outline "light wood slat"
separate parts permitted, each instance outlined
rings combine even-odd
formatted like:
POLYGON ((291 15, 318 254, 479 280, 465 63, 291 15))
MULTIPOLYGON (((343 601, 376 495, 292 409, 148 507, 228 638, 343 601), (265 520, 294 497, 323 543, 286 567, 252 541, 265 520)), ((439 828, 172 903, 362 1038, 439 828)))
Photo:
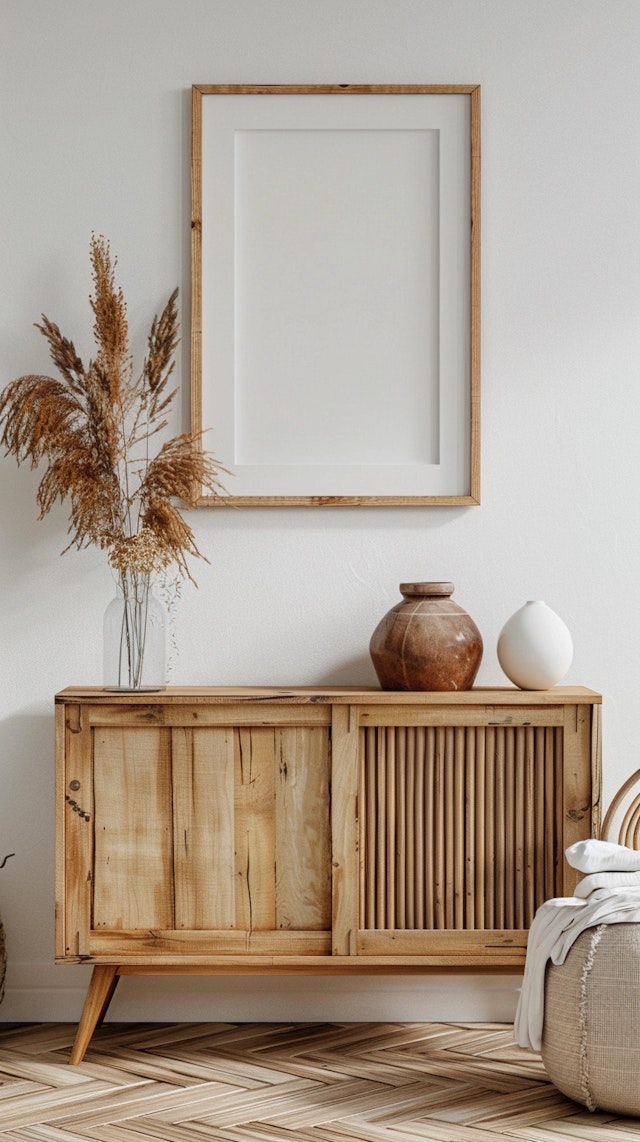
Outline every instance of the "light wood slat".
POLYGON ((397 815, 396 782, 396 728, 388 728, 385 737, 385 787, 387 791, 385 802, 386 817, 384 822, 385 838, 384 864, 386 869, 384 911, 390 922, 395 924, 396 908, 396 863, 402 862, 404 854, 396 849, 397 841, 402 844, 404 839, 396 830, 397 815))
MULTIPOLYGON (((429 723, 436 726, 462 726, 491 725, 512 727, 516 725, 559 726, 563 725, 563 706, 541 706, 534 708, 530 706, 519 707, 508 704, 480 709, 471 704, 461 705, 449 704, 450 693, 447 693, 447 705, 428 707, 429 723)), ((417 702, 412 706, 402 702, 395 703, 398 694, 394 691, 394 710, 390 710, 384 706, 363 704, 360 708, 361 723, 366 726, 395 726, 399 725, 414 726, 424 724, 425 709, 421 702, 417 702)))
POLYGON ((463 898, 462 925, 470 931, 475 927, 475 817, 474 808, 477 795, 476 780, 476 743, 477 737, 475 728, 467 728, 464 733, 463 748, 461 762, 462 790, 461 788, 462 810, 460 827, 461 833, 463 869, 463 898))
POLYGON ((64 847, 56 846, 57 872, 57 888, 63 892, 56 902, 57 916, 64 926, 57 933, 56 954, 87 955, 89 948, 89 936, 92 901, 93 833, 94 805, 91 739, 91 732, 80 706, 75 704, 63 710, 63 717, 58 719, 59 743, 65 751, 57 755, 57 784, 60 797, 57 819, 63 830, 59 838, 64 847))
POLYGON ((529 727, 524 731, 524 803, 527 809, 524 815, 524 845, 525 849, 524 872, 524 890, 523 894, 524 908, 523 924, 526 928, 530 926, 538 904, 543 897, 536 895, 536 855, 544 851, 543 837, 536 833, 536 825, 541 819, 536 815, 535 798, 535 776, 536 778, 534 751, 535 735, 533 729, 529 727))
POLYGON ((276 928, 281 929, 330 930, 331 922, 330 749, 328 729, 322 727, 295 727, 279 729, 276 733, 276 787, 275 810, 276 862, 276 928))
POLYGON ((459 727, 448 726, 445 731, 444 801, 445 892, 444 924, 447 929, 461 928, 460 901, 463 888, 461 877, 461 868, 462 854, 460 850, 461 828, 463 827, 464 809, 460 804, 459 796, 463 790, 459 771, 460 763, 459 749, 461 740, 459 727))
POLYGON ((503 866, 501 876, 504 894, 504 914, 503 927, 510 929, 515 927, 516 863, 517 858, 516 851, 515 818, 516 811, 515 796, 515 749, 514 732, 505 730, 502 735, 504 744, 504 812, 503 816, 504 832, 503 866))
POLYGON ((186 1098, 182 1087, 178 1089, 165 1083, 149 1081, 137 1088, 133 1088, 118 1098, 118 1103, 124 1103, 115 1107, 113 1094, 102 1095, 94 1099, 87 1105, 74 1107, 70 1113, 59 1117, 59 1126, 76 1132, 81 1127, 89 1138, 96 1126, 117 1121, 121 1118, 131 1118, 134 1124, 137 1117, 153 1108, 154 1119, 159 1123, 183 1116, 206 1121, 207 1112, 227 1096, 232 1098, 236 1092, 233 1084, 205 1083, 190 1088, 186 1098), (182 1109, 177 1109, 182 1103, 182 1109))
MULTIPOLYGON (((55 901, 56 920, 54 943, 55 956, 62 957, 68 950, 67 940, 66 889, 67 869, 65 865, 65 852, 68 841, 66 834, 67 806, 66 797, 67 790, 66 757, 66 722, 69 708, 57 704, 55 708, 55 901)), ((87 909, 82 910, 86 916, 87 909)))
POLYGON ((465 927, 465 888, 466 884, 465 869, 466 859, 465 840, 467 814, 465 805, 466 793, 465 783, 466 733, 464 728, 457 727, 453 732, 452 758, 453 794, 451 799, 453 810, 453 834, 454 838, 452 880, 453 894, 453 927, 460 929, 465 927))
MULTIPOLYGON (((564 735, 565 779, 563 785, 564 792, 562 805, 563 819, 563 842, 566 847, 581 839, 583 821, 591 816, 591 774, 580 765, 580 749, 588 751, 591 733, 591 713, 580 707, 568 706, 565 710, 564 735)), ((572 894, 580 875, 564 860, 560 895, 568 896, 572 894)))
POLYGON ((526 842, 527 820, 531 822, 531 801, 526 799, 525 748, 525 728, 519 728, 515 732, 514 785, 514 927, 521 928, 525 927, 526 886, 527 882, 526 867, 526 842))
POLYGON ((83 1087, 65 1088, 62 1094, 54 1086, 35 1095, 14 1100, 8 1105, 3 1106, 0 1127, 0 1139, 4 1134, 15 1138, 14 1131, 40 1123, 61 1128, 77 1119, 88 1129, 85 1137, 89 1137, 90 1118, 96 1106, 103 1105, 113 1119, 140 1098, 143 1089, 148 1097, 166 1092, 166 1086, 152 1082, 129 1083, 115 1094, 105 1081, 94 1083, 86 1083, 83 1087), (120 1109, 116 1111, 114 1103, 117 1099, 120 1109))
POLYGON ((234 809, 235 865, 235 921, 237 928, 247 932, 258 930, 273 930, 276 925, 275 871, 276 855, 275 818, 272 810, 275 800, 275 782, 276 750, 274 729, 253 728, 234 730, 235 756, 235 805, 234 809))
POLYGON ((375 821, 376 805, 375 756, 375 730, 369 727, 360 731, 359 737, 361 761, 358 786, 362 817, 360 837, 360 848, 362 855, 360 870, 361 898, 364 918, 363 922, 367 928, 375 928, 376 879, 374 874, 376 834, 375 821))
MULTIPOLYGON (((607 836, 603 829, 601 793, 602 783, 602 709, 600 705, 594 705, 591 712, 592 726, 591 749, 591 768, 592 812, 593 837, 607 836)), ((637 837, 633 847, 640 847, 640 839, 637 837)))
POLYGON ((375 854, 375 866, 374 877, 376 888, 375 911, 375 928, 383 928, 389 926, 386 910, 386 826, 387 819, 386 808, 387 797, 386 766, 386 745, 384 733, 379 732, 376 739, 376 801, 375 834, 376 839, 375 854))
POLYGON ((295 725, 330 725, 330 707, 326 705, 288 704, 260 705, 258 714, 256 708, 246 704, 238 705, 229 700, 224 706, 208 705, 161 704, 141 706, 133 702, 126 707, 112 705, 87 707, 90 725, 96 727, 106 725, 117 726, 150 725, 193 728, 210 726, 295 725))
POLYGON ((235 925, 234 800, 234 738, 232 730, 223 727, 218 729, 172 729, 172 775, 174 826, 175 912, 176 927, 180 929, 230 929, 235 925))
POLYGON ((200 1024, 103 1026, 94 1036, 82 1066, 70 1069, 66 1064, 73 1037, 72 1025, 0 1025, 0 1140, 42 1142, 146 1142, 193 1142, 194 1138, 219 1142, 409 1142, 487 1142, 500 1139, 528 1142, 634 1142, 639 1136, 637 1122, 604 1112, 590 1113, 561 1094, 548 1081, 538 1055, 515 1047, 509 1024, 368 1023, 352 1024, 200 1024))
POLYGON ((445 862, 445 821, 444 817, 445 795, 445 770, 447 762, 446 755, 446 731, 444 727, 438 726, 436 730, 436 764, 434 794, 434 842, 433 875, 435 894, 434 929, 442 929, 445 925, 446 875, 445 862))
MULTIPOLYGON (((411 735, 414 746, 415 757, 414 816, 414 827, 415 849, 413 864, 415 871, 415 882, 414 887, 415 907, 414 926, 420 929, 425 927, 425 880, 429 878, 431 860, 425 847, 425 793, 426 785, 425 774, 426 758, 425 739, 426 729, 422 726, 416 728, 411 735)), ((399 919, 394 916, 394 926, 401 927, 399 919)))
POLYGON ((405 904, 406 926, 412 928, 416 926, 415 874, 416 874, 414 853, 416 845, 415 820, 416 784, 416 762, 415 732, 411 729, 405 729, 405 744, 407 760, 406 781, 406 810, 405 814, 406 822, 405 855, 405 883, 406 887, 405 904))
POLYGON ((559 840, 563 835, 565 812, 563 758, 561 732, 556 729, 552 733, 554 803, 555 807, 555 819, 553 851, 553 855, 556 865, 556 870, 553 880, 554 889, 551 896, 564 896, 563 883, 564 879, 562 866, 563 862, 563 852, 559 844, 559 840))
POLYGON ((423 795, 424 837, 424 869, 423 873, 424 885, 424 925, 427 930, 435 926, 435 903, 434 862, 433 857, 435 840, 434 821, 435 758, 436 754, 436 731, 434 727, 429 726, 425 728, 425 759, 424 766, 425 770, 423 795))
MULTIPOLYGON (((150 701, 148 694, 128 692, 117 699, 101 686, 69 686, 56 695, 56 702, 89 703, 96 716, 101 708, 112 709, 133 705, 144 711, 155 711, 162 707, 194 707, 199 711, 202 706, 228 705, 230 701, 235 703, 272 702, 283 705, 308 705, 315 708, 323 704, 365 705, 388 704, 389 694, 376 686, 361 687, 347 686, 340 687, 296 686, 288 688, 260 686, 168 686, 163 690, 159 700, 150 701)), ((530 707, 551 706, 557 709, 566 703, 592 705, 601 705, 602 696, 589 688, 582 686, 557 686, 545 691, 523 691, 511 686, 486 686, 469 690, 447 692, 444 702, 442 692, 393 692, 393 704, 432 707, 452 706, 481 707, 530 707)))
MULTIPOLYGON (((322 1081, 303 1078, 293 1079, 268 1091, 243 1093, 225 1100, 226 1105, 204 1118, 205 1122, 220 1128, 249 1121, 256 1122, 265 1119, 284 1130, 296 1129, 319 1124, 334 1118, 350 1117, 360 1109, 380 1097, 380 1084, 361 1079, 352 1080, 347 1076, 340 1081, 327 1085, 322 1081)), ((387 1099, 388 1092, 396 1089, 385 1085, 382 1089, 383 1098, 387 1099)))
MULTIPOLYGON (((455 933, 447 954, 432 953, 424 948, 424 934, 411 929, 407 934, 395 929, 388 932, 353 931, 349 937, 350 952, 346 955, 328 954, 324 951, 318 955, 312 950, 313 940, 320 941, 326 934, 317 933, 303 934, 278 933, 274 935, 274 947, 267 952, 244 952, 240 955, 235 950, 219 953, 212 951, 194 951, 177 959, 176 947, 167 952, 151 952, 118 956, 117 970, 119 975, 280 975, 394 975, 431 973, 440 967, 455 968, 474 972, 476 967, 489 967, 498 972, 521 970, 524 963, 524 940, 527 934, 520 931, 513 947, 521 950, 511 951, 509 945, 502 954, 500 940, 488 938, 478 955, 478 945, 460 933, 455 933), (286 942, 290 939, 306 945, 288 954, 286 942), (399 957, 389 950, 395 946, 402 951, 399 957), (368 950, 366 954, 361 953, 365 946, 368 950), (492 963, 493 952, 497 959, 492 963)), ((91 956, 91 964, 113 964, 114 955, 91 956)), ((511 933, 502 932, 496 935, 509 940, 511 933)), ((259 945, 262 934, 258 933, 253 935, 259 945)))
POLYGON ((484 727, 479 727, 476 732, 475 751, 473 813, 474 811, 474 842, 475 846, 474 863, 473 903, 474 911, 472 928, 492 927, 489 893, 489 887, 492 882, 491 867, 487 862, 486 846, 488 833, 487 824, 487 803, 492 804, 487 794, 486 746, 487 732, 484 727))
MULTIPOLYGON (((502 956, 514 956, 518 949, 517 962, 523 962, 523 950, 526 946, 527 930, 516 930, 484 931, 480 930, 466 931, 452 929, 433 931, 430 935, 428 956, 440 956, 456 952, 463 957, 475 955, 485 949, 494 953, 498 962, 502 956)), ((358 952, 363 955, 405 955, 424 953, 424 937, 422 931, 391 929, 372 932, 361 930, 358 934, 358 952)))
POLYGON ((457 780, 456 765, 456 745, 458 738, 457 727, 450 726, 445 729, 446 750, 444 776, 444 792, 445 898, 444 919, 446 929, 454 929, 459 921, 457 902, 457 893, 459 889, 459 882, 457 878, 457 849, 460 824, 457 816, 456 793, 457 780))
POLYGON ((556 732, 549 728, 544 734, 543 759, 544 757, 545 787, 544 797, 545 805, 545 820, 554 822, 554 827, 547 829, 545 837, 545 899, 553 898, 556 894, 555 890, 556 876, 556 829, 561 826, 560 809, 561 775, 559 771, 559 763, 556 757, 556 732))
POLYGON ((93 869, 93 927, 168 928, 173 926, 173 834, 169 731, 155 728, 138 728, 131 730, 105 727, 94 732, 93 750, 94 797, 96 818, 101 824, 94 834, 95 854, 93 869))
MULTIPOLYGON (((534 820, 541 821, 548 820, 547 807, 547 796, 551 797, 553 793, 553 783, 548 791, 549 778, 547 768, 546 753, 544 747, 545 738, 542 733, 533 734, 533 742, 532 746, 534 777, 533 814, 534 820)), ((549 843, 549 834, 551 830, 547 828, 542 844, 535 845, 534 868, 534 905, 536 900, 545 900, 554 894, 549 892, 548 871, 553 875, 553 870, 548 870, 547 850, 549 843)))
POLYGON ((357 799, 358 789, 358 748, 359 738, 357 718, 353 708, 336 706, 333 710, 332 735, 331 805, 332 861, 332 948, 334 956, 350 956, 353 952, 353 944, 359 921, 359 858, 358 854, 359 832, 357 799))
POLYGON ((219 929, 177 930, 169 928, 145 932, 137 930, 98 931, 91 934, 90 943, 92 954, 96 958, 110 956, 119 963, 130 959, 134 962, 145 955, 206 955, 208 951, 212 956, 233 955, 329 955, 331 950, 331 937, 328 931, 277 929, 261 929, 252 931, 219 929))
POLYGON ((397 757, 396 761, 397 777, 397 829, 399 848, 396 872, 396 892, 397 896, 396 919, 397 925, 403 929, 406 925, 407 885, 407 871, 410 860, 410 855, 407 848, 407 822, 410 809, 407 799, 407 768, 408 764, 407 749, 407 735, 404 727, 399 727, 396 732, 397 736, 397 757))
POLYGON ((443 926, 448 929, 455 928, 453 898, 453 870, 454 848, 455 810, 453 797, 454 781, 454 763, 453 748, 454 730, 453 726, 447 726, 444 731, 445 741, 445 751, 443 777, 443 804, 444 880, 444 895, 443 926))
POLYGON ((486 780, 485 801, 486 807, 484 843, 482 857, 485 867, 491 871, 485 882, 485 898, 479 909, 482 913, 483 919, 477 926, 491 928, 497 927, 496 906, 496 869, 497 859, 495 829, 496 784, 496 729, 490 726, 486 731, 486 742, 485 765, 486 780))
POLYGON ((281 1112, 269 1115, 272 1123, 286 1129, 296 1129, 322 1125, 336 1118, 346 1118, 351 1119, 396 1104, 398 1096, 398 1087, 380 1081, 362 1078, 350 1079, 322 1086, 318 1083, 312 1097, 307 1100, 307 1106, 302 1110, 298 1107, 288 1107, 281 1112))

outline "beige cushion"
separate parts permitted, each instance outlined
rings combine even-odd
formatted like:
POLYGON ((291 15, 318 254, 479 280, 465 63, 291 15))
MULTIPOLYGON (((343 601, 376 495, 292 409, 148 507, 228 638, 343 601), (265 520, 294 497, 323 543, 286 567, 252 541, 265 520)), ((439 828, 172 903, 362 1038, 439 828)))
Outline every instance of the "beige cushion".
POLYGON ((576 939, 563 965, 548 964, 545 982, 545 1012, 542 1048, 542 1059, 550 1079, 564 1094, 592 1110, 601 1109, 627 1115, 640 1115, 640 924, 613 924, 587 930, 576 939))

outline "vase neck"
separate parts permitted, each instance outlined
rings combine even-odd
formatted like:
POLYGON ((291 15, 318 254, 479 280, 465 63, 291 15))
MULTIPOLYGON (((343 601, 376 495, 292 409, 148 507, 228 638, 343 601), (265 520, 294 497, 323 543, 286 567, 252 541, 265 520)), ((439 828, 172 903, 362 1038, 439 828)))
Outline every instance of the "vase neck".
POLYGON ((448 597, 452 595, 454 590, 454 584, 449 582, 416 582, 414 583, 401 583, 399 586, 400 592, 405 598, 416 597, 448 597))

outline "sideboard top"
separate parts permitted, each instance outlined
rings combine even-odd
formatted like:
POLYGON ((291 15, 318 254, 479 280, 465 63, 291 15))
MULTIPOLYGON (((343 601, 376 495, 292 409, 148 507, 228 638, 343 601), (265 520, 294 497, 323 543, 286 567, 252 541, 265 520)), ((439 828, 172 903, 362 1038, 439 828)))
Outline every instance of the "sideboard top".
POLYGON ((231 701, 235 703, 256 702, 291 704, 380 704, 436 706, 441 705, 534 705, 601 704, 601 694, 582 686, 556 686, 546 690, 523 690, 513 687, 477 687, 464 691, 388 691, 375 687, 275 687, 257 686, 253 687, 169 686, 159 691, 114 691, 101 687, 72 686, 64 689, 55 696, 56 703, 129 704, 220 704, 231 701))

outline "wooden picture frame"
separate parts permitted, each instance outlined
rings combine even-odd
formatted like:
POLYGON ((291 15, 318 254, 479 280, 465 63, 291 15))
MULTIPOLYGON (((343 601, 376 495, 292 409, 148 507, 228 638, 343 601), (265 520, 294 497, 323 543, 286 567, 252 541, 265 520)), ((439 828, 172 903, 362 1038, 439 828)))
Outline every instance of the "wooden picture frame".
POLYGON ((205 432, 203 443, 231 472, 227 497, 199 497, 200 506, 461 505, 480 503, 480 88, 476 85, 375 86, 367 85, 195 85, 192 89, 192 236, 191 421, 194 432, 205 432))

